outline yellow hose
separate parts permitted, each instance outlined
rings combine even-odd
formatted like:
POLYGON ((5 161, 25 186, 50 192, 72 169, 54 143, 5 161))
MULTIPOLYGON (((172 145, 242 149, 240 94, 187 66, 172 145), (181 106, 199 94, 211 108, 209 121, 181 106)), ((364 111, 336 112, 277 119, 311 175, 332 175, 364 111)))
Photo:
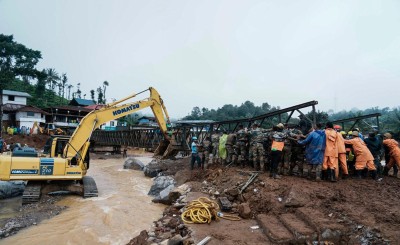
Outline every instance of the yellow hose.
POLYGON ((186 207, 186 209, 181 215, 182 220, 186 223, 198 223, 196 224, 210 223, 212 219, 219 220, 219 218, 223 218, 229 220, 237 221, 240 220, 240 217, 232 215, 228 215, 220 213, 219 210, 220 210, 219 206, 216 202, 204 197, 202 197, 189 203, 186 207))

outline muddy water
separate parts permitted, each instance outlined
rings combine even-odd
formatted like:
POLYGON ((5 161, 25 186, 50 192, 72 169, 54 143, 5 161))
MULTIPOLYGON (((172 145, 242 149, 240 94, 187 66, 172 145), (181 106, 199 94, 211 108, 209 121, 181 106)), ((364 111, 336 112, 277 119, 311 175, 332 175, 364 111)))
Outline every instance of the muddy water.
MULTIPOLYGON (((0 244, 125 244, 142 230, 150 228, 153 221, 161 217, 164 206, 159 204, 153 204, 147 193, 152 183, 151 179, 144 177, 143 172, 123 169, 123 159, 108 159, 106 160, 92 160, 88 175, 93 177, 96 181, 99 191, 99 197, 86 199, 76 196, 68 196, 58 203, 61 205, 65 205, 69 207, 59 215, 51 219, 44 221, 38 225, 26 229, 9 238, 2 240, 0 244)), ((143 163, 147 163, 151 161, 151 156, 138 157, 143 163)))

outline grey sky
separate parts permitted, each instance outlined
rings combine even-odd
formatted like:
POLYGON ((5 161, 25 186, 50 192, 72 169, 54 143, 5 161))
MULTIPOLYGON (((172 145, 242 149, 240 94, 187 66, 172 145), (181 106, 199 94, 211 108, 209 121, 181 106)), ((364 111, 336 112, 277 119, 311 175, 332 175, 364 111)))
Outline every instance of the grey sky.
POLYGON ((133 92, 138 92, 152 85, 160 92, 172 117, 176 118, 187 115, 194 106, 216 108, 226 104, 239 105, 248 99, 258 105, 264 102, 283 108, 312 100, 319 100, 319 110, 380 107, 399 107, 400 75, 400 1, 320 1, 268 1, 264 0, 228 1, 164 1, 97 1, 62 1, 0 0, 0 33, 13 34, 16 41, 42 52, 41 68, 54 68, 60 73, 66 73, 73 84, 80 82, 82 90, 90 97, 89 90, 98 86, 105 80, 110 82, 106 97, 119 99, 133 92))

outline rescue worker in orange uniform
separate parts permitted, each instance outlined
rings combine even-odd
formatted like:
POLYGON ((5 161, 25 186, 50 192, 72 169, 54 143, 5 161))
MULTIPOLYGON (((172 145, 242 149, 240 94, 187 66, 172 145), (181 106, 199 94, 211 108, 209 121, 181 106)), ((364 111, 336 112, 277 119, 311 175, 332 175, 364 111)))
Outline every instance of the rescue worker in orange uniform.
POLYGON ((326 125, 325 131, 326 141, 326 146, 324 154, 324 161, 322 167, 322 171, 326 171, 324 172, 327 173, 327 180, 334 182, 336 181, 335 174, 335 169, 337 165, 338 152, 337 143, 338 133, 333 129, 333 125, 331 122, 327 122, 326 125))
POLYGON ((395 163, 399 169, 400 167, 400 151, 399 144, 396 140, 392 139, 392 135, 390 133, 386 133, 382 136, 384 136, 383 145, 388 148, 389 152, 389 157, 390 155, 389 161, 384 168, 384 170, 383 172, 385 176, 387 176, 389 171, 393 166, 395 163))
POLYGON ((341 133, 340 134, 341 126, 339 125, 334 125, 334 129, 336 130, 338 135, 337 138, 337 142, 336 140, 337 146, 336 144, 338 151, 338 157, 336 162, 335 171, 335 175, 336 179, 338 179, 339 173, 339 162, 342 172, 342 177, 343 179, 347 178, 348 174, 347 161, 346 150, 344 142, 344 139, 341 133))
POLYGON ((371 176, 375 179, 376 179, 377 173, 374 163, 374 158, 370 151, 369 150, 365 142, 360 138, 359 137, 359 132, 357 131, 353 131, 353 138, 351 139, 344 140, 344 143, 347 144, 352 145, 353 150, 356 157, 355 168, 357 174, 357 178, 361 178, 362 171, 366 168, 371 172, 371 176))

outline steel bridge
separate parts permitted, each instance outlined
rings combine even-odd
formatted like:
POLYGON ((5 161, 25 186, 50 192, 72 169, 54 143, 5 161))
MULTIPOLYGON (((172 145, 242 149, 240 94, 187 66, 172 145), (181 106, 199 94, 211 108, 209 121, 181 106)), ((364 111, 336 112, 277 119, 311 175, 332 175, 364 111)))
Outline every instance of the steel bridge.
MULTIPOLYGON (((178 121, 169 133, 172 139, 169 147, 176 151, 187 151, 191 148, 189 146, 192 136, 198 137, 201 143, 206 137, 210 137, 214 133, 223 130, 229 132, 235 131, 240 124, 246 127, 250 127, 252 123, 257 122, 264 127, 270 127, 278 122, 286 123, 290 122, 294 113, 297 112, 307 121, 309 125, 315 125, 316 121, 315 106, 319 103, 316 101, 311 101, 286 108, 273 111, 255 117, 232 120, 220 121, 178 121), (306 113, 301 111, 306 108, 311 108, 311 113, 306 113)), ((145 148, 155 150, 165 138, 157 127, 134 127, 128 130, 114 131, 106 131, 96 130, 93 134, 91 139, 95 146, 112 146, 116 151, 120 151, 121 146, 127 146, 145 148)))

